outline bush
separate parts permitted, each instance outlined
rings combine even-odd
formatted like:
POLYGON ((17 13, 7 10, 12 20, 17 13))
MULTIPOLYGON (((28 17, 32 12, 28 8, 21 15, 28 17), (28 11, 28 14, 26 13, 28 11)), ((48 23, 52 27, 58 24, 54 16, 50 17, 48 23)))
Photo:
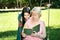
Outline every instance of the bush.
POLYGON ((54 8, 60 8, 60 1, 57 1, 53 2, 51 7, 54 8))

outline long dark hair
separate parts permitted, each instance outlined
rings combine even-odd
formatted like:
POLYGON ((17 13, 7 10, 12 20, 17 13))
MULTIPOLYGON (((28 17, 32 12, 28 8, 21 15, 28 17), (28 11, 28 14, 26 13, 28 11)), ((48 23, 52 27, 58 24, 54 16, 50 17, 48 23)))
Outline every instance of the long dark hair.
POLYGON ((23 8, 22 13, 22 23, 23 27, 25 23, 26 22, 24 16, 25 11, 26 12, 30 14, 30 9, 28 7, 24 7, 26 8, 23 8))

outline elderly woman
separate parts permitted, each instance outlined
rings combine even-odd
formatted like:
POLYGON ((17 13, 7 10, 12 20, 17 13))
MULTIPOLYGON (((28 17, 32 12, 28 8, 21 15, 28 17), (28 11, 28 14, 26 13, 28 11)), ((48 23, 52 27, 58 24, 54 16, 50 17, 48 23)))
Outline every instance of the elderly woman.
POLYGON ((44 22, 40 20, 41 15, 41 11, 39 7, 34 7, 31 11, 31 18, 25 23, 22 33, 23 38, 24 36, 24 40, 43 40, 46 36, 46 31, 44 22), (38 32, 34 31, 29 35, 26 35, 24 32, 25 27, 26 28, 29 29, 33 29, 33 27, 38 27, 35 25, 38 25, 39 23, 40 27, 39 25, 40 29, 38 32))

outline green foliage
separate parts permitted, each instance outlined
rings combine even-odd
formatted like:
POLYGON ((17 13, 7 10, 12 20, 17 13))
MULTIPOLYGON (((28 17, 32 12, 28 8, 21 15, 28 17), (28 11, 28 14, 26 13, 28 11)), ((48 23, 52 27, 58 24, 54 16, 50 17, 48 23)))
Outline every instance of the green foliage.
MULTIPOLYGON (((3 8, 8 7, 9 8, 13 8, 17 7, 17 1, 18 1, 18 7, 30 6, 34 7, 35 6, 40 6, 40 3, 45 6, 45 5, 49 3, 49 0, 5 0, 0 0, 0 8, 3 8), (40 2, 42 1, 42 3, 40 2)), ((57 8, 60 8, 60 0, 50 0, 50 3, 53 5, 51 7, 55 8, 53 7, 57 8)))

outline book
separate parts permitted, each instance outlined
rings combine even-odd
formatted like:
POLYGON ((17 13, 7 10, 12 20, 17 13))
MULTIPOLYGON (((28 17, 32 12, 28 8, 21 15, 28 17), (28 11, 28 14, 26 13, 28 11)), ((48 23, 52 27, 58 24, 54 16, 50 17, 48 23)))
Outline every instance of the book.
POLYGON ((24 29, 24 33, 27 35, 31 35, 32 31, 32 29, 24 29))
POLYGON ((31 34, 33 31, 38 32, 39 32, 40 28, 40 24, 37 25, 31 29, 27 29, 27 28, 24 29, 24 33, 27 35, 31 35, 31 34))
POLYGON ((40 28, 40 24, 36 25, 34 28, 33 26, 33 31, 38 32, 39 32, 40 28))

